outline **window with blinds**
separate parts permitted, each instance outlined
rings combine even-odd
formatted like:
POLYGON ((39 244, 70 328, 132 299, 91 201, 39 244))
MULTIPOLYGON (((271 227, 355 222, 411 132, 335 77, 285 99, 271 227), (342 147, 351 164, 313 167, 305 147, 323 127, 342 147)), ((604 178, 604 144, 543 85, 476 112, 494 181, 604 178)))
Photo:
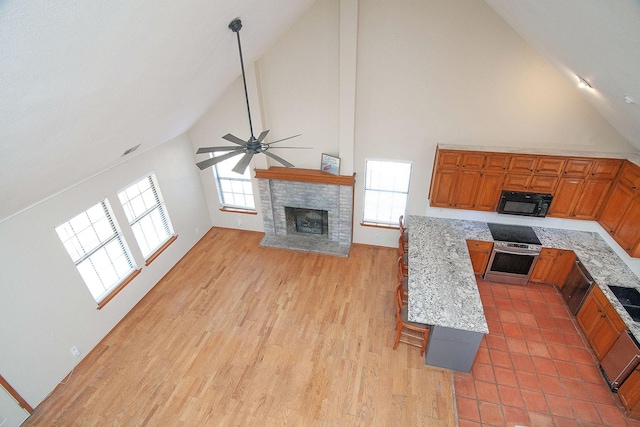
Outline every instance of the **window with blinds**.
MULTIPOLYGON (((242 175, 232 171, 232 169, 237 163, 240 157, 233 157, 214 165, 213 169, 221 205, 225 207, 244 209, 251 210, 255 210, 255 204, 253 195, 253 191, 249 167, 242 175)), ((214 155, 219 156, 228 152, 219 152, 214 155)))
POLYGON ((134 264, 129 251, 113 217, 108 201, 105 199, 87 210, 55 228, 55 230, 81 275, 95 300, 99 302, 103 299, 124 279, 134 270, 134 264))
POLYGON ((363 217, 364 223, 371 223, 397 225, 400 215, 405 215, 411 174, 411 162, 367 159, 365 163, 365 183, 363 217))
POLYGON ((119 198, 140 249, 146 260, 158 249, 173 236, 174 232, 154 174, 152 173, 118 193, 119 198))

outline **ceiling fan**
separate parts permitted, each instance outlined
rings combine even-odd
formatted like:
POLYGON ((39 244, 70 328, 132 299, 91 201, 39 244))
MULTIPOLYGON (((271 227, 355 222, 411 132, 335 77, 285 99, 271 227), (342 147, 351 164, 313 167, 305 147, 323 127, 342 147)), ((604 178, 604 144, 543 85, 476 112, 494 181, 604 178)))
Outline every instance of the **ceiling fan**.
POLYGON ((253 156, 260 153, 264 154, 287 167, 294 167, 294 165, 280 157, 268 151, 272 148, 285 148, 310 149, 310 147, 270 147, 273 144, 300 136, 300 134, 267 143, 263 142, 269 131, 269 130, 262 131, 257 139, 254 135, 245 75, 244 65, 239 32, 242 27, 241 19, 237 18, 230 22, 228 26, 237 36, 238 46, 240 58, 247 110, 251 135, 249 140, 245 141, 229 133, 221 138, 238 145, 234 146, 206 147, 199 148, 196 154, 211 153, 223 151, 231 151, 228 153, 199 162, 196 165, 202 170, 228 159, 239 155, 244 154, 232 170, 239 174, 244 174, 253 156))

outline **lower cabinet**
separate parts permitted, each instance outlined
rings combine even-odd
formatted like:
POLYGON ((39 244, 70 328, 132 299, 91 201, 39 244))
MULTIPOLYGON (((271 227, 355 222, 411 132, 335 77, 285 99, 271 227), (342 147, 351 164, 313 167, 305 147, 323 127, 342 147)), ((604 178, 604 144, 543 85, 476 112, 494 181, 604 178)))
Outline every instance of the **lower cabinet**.
POLYGON ((586 335, 597 358, 600 362, 623 331, 627 329, 626 325, 597 285, 595 283, 577 315, 577 320, 586 335))
POLYGON ((617 392, 620 399, 627 411, 627 415, 631 418, 640 419, 640 367, 637 367, 623 383, 620 387, 617 392))
POLYGON ((564 250, 552 248, 543 248, 541 251, 533 271, 529 280, 531 282, 552 284, 562 288, 569 272, 576 258, 574 252, 570 250, 564 250))
POLYGON ((474 272, 474 274, 479 276, 484 274, 493 246, 492 242, 472 240, 467 240, 467 246, 469 251, 470 257, 474 272))

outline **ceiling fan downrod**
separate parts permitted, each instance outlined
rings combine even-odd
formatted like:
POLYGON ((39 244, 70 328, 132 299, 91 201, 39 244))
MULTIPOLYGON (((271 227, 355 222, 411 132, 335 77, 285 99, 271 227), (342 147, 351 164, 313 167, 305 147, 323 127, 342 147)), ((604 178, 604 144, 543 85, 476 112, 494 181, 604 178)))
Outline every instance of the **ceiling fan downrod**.
POLYGON ((239 33, 242 28, 242 23, 240 18, 236 18, 230 22, 228 26, 234 33, 236 33, 241 66, 243 83, 247 108, 251 137, 251 142, 256 141, 253 130, 248 93, 245 74, 244 64, 241 45, 240 37, 239 33))

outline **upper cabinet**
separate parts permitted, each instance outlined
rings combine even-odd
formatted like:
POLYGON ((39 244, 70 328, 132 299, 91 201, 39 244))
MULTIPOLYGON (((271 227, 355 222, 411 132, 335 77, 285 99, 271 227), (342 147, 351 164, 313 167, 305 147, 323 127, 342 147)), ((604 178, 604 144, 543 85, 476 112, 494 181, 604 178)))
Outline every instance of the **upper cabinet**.
POLYGON ((631 257, 640 257, 640 234, 638 230, 640 226, 640 192, 638 188, 640 181, 640 167, 627 161, 622 167, 619 175, 599 213, 598 221, 601 225, 631 257))
POLYGON ((521 154, 464 150, 450 150, 437 148, 429 196, 430 206, 485 211, 496 211, 502 190, 553 194, 553 199, 547 215, 555 217, 586 220, 597 220, 631 257, 640 257, 640 207, 640 167, 628 161, 620 159, 521 154))

